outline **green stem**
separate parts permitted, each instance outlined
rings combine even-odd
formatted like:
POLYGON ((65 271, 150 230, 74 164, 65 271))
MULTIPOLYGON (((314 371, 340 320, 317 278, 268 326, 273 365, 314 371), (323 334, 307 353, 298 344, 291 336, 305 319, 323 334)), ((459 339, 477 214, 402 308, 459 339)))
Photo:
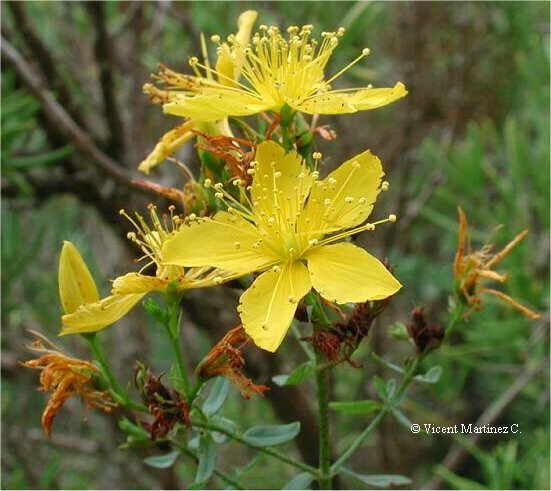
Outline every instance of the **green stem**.
MULTIPOLYGON (((330 431, 329 433, 329 389, 330 375, 329 368, 327 367, 316 371, 316 380, 318 401, 319 421, 319 476, 318 480, 320 489, 332 489, 332 480, 330 472, 331 460, 330 431)), ((316 354, 316 366, 319 367, 324 364, 323 355, 318 352, 316 354)))
POLYGON ((174 336, 174 335, 169 325, 166 325, 166 331, 170 341, 172 349, 174 353, 176 359, 178 374, 182 382, 184 391, 186 398, 190 398, 191 386, 190 381, 185 361, 182 354, 179 336, 174 336))
POLYGON ((131 400, 123 387, 119 383, 113 374, 102 347, 97 333, 93 333, 84 335, 85 339, 88 341, 94 356, 100 366, 101 371, 109 386, 109 390, 116 402, 128 408, 138 410, 144 412, 148 412, 146 407, 131 400))
POLYGON ((417 368, 422 358, 422 354, 413 361, 405 375, 399 387, 391 400, 386 402, 384 406, 370 423, 364 430, 342 454, 331 467, 330 472, 331 475, 336 475, 341 469, 344 464, 353 453, 362 445, 365 440, 378 425, 381 421, 384 415, 400 402, 405 392, 411 383, 417 371, 417 368))
POLYGON ((222 427, 216 425, 192 421, 194 427, 206 429, 211 431, 215 431, 226 435, 236 441, 265 454, 273 457, 287 464, 316 476, 318 475, 318 470, 313 467, 299 461, 293 459, 269 447, 262 447, 254 445, 248 442, 239 435, 232 432, 223 427, 222 427))

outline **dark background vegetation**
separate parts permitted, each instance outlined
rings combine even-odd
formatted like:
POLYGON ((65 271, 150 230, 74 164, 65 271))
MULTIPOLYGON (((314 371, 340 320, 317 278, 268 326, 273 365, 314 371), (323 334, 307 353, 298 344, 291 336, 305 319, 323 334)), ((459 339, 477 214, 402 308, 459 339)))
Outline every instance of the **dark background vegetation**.
MULTIPOLYGON (((199 34, 232 33, 239 12, 250 7, 260 11, 259 23, 314 24, 319 31, 345 26, 348 30, 327 71, 332 73, 367 46, 373 51, 368 60, 348 72, 336 86, 387 86, 403 80, 410 92, 407 98, 382 109, 320 120, 336 129, 339 138, 318 147, 336 163, 369 147, 382 158, 392 188, 378 200, 376 217, 397 213, 399 221, 359 240, 379 257, 388 256, 405 287, 364 343, 357 358, 365 362, 360 370, 342 364, 334 375, 334 398, 344 400, 373 397, 372 375, 391 376, 367 357, 371 350, 398 363, 411 353, 412 347, 389 336, 390 325, 406 321, 412 307, 423 304, 434 322, 445 322, 457 231, 456 206, 462 206, 471 222, 474 245, 481 244, 500 223, 491 240, 500 246, 525 227, 531 233, 501 266, 511 274, 505 291, 544 314, 539 321, 529 321, 503 304, 488 298, 484 311, 472 317, 449 343, 426 360, 426 366, 441 365, 444 373, 437 385, 414 386, 404 408, 412 422, 450 424, 490 420, 497 424, 519 423, 522 434, 485 437, 461 444, 452 437, 416 437, 389 416, 352 460, 351 467, 361 473, 400 473, 412 478, 414 488, 426 485, 449 488, 549 488, 548 279, 549 238, 549 6, 547 2, 406 3, 298 2, 2 2, 2 86, 2 446, 2 488, 175 488, 189 482, 193 466, 183 459, 172 469, 158 470, 142 465, 146 453, 117 449, 124 440, 113 418, 83 410, 78 400, 68 403, 54 425, 54 437, 48 442, 39 425, 45 396, 36 391, 37 373, 17 365, 28 357, 26 329, 36 329, 55 339, 60 327, 56 266, 62 239, 74 241, 85 256, 104 295, 109 291, 108 280, 133 269, 136 252, 125 236, 130 227, 118 214, 119 208, 142 209, 153 199, 130 184, 139 163, 164 131, 178 122, 150 104, 140 88, 159 61, 186 72, 188 55, 199 54, 199 34)), ((302 420, 302 435, 288 449, 309 462, 316 462, 316 426, 313 389, 306 384, 298 388, 274 389, 265 397, 246 402, 233 390, 223 415, 236 418, 242 426, 302 420)), ((193 367, 227 328, 234 327, 236 291, 221 288, 194 292, 186 297, 185 350, 193 367)), ((125 382, 131 378, 133 360, 140 359, 163 372, 172 359, 156 327, 138 310, 102 334, 117 373, 125 382)), ((249 350, 249 373, 262 384, 302 361, 300 348, 289 338, 275 356, 249 350)), ((242 479, 249 487, 279 488, 294 472, 265 457, 242 471, 242 479)), ((335 452, 345 448, 366 423, 365 419, 333 415, 335 452)), ((220 468, 230 471, 250 460, 248 450, 230 443, 221 451, 220 468)), ((168 184, 181 183, 181 175, 169 163, 155 171, 151 179, 168 184)), ((74 336, 59 340, 72 353, 91 358, 81 338, 74 336)), ((347 476, 338 482, 343 488, 361 488, 361 483, 347 476)), ((183 161, 192 161, 191 146, 179 152, 183 161)))

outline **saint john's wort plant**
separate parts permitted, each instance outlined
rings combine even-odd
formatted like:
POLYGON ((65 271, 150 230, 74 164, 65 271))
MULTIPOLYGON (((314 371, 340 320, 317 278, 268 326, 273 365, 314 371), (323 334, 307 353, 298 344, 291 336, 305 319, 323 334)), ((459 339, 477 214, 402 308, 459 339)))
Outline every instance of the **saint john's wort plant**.
POLYGON ((297 476, 284 487, 307 489, 315 480, 322 489, 331 489, 334 477, 343 472, 371 485, 384 486, 409 483, 406 477, 357 474, 344 466, 351 457, 388 413, 407 425, 408 419, 400 407, 410 384, 437 381, 438 368, 419 374, 420 361, 471 313, 483 307, 484 295, 495 295, 532 319, 539 315, 483 282, 490 280, 504 283, 506 276, 492 270, 525 235, 523 231, 499 253, 492 256, 489 245, 473 253, 466 244, 467 222, 461 210, 459 245, 453 268, 455 282, 450 292, 449 322, 446 329, 429 321, 422 307, 414 309, 405 327, 414 349, 402 364, 372 357, 398 373, 401 381, 375 379, 379 400, 330 401, 330 370, 344 362, 357 367, 352 357, 378 317, 403 286, 387 265, 347 239, 398 219, 395 214, 368 222, 380 192, 388 189, 381 161, 369 149, 356 154, 322 179, 320 169, 322 155, 314 149, 316 135, 333 141, 332 130, 316 126, 319 115, 351 113, 385 106, 408 94, 401 81, 389 88, 332 89, 333 81, 369 54, 367 48, 336 74, 325 75, 325 68, 345 29, 321 33, 321 42, 313 37, 313 26, 289 27, 285 36, 276 26, 262 26, 252 35, 257 12, 247 10, 238 19, 238 32, 225 39, 213 34, 218 60, 211 66, 206 43, 202 36, 203 61, 191 56, 192 75, 178 73, 161 64, 154 84, 146 84, 143 91, 168 114, 185 118, 166 134, 138 167, 147 174, 168 158, 184 168, 190 179, 180 189, 142 180, 142 185, 175 202, 163 214, 151 203, 147 219, 139 212, 122 212, 132 228, 127 238, 136 244, 143 267, 114 279, 110 296, 102 299, 87 267, 73 243, 64 242, 59 263, 59 290, 63 310, 61 335, 81 335, 89 344, 96 363, 75 359, 39 335, 32 349, 42 354, 24 365, 41 371, 41 389, 52 392, 41 423, 50 436, 54 418, 68 398, 79 395, 87 406, 114 414, 127 438, 124 447, 168 448, 164 454, 147 457, 145 463, 166 469, 182 457, 197 466, 193 488, 205 487, 213 475, 235 489, 243 489, 236 472, 223 472, 215 459, 220 446, 231 440, 295 468, 297 476), (293 439, 300 431, 300 422, 284 425, 259 425, 246 429, 219 414, 232 383, 245 399, 261 395, 271 387, 254 383, 245 373, 244 347, 276 352, 283 341, 301 343, 307 360, 288 374, 274 377, 275 384, 288 385, 316 381, 319 418, 319 465, 315 468, 273 448, 293 439), (133 382, 140 396, 137 400, 113 374, 101 343, 101 330, 115 323, 152 292, 141 304, 163 329, 173 350, 174 368, 165 381, 137 359, 133 382), (241 321, 238 326, 227 326, 227 332, 190 374, 181 341, 181 300, 189 288, 218 287, 238 278, 244 288, 236 307, 241 321), (373 416, 366 427, 336 459, 332 459, 329 422, 329 410, 373 416), (201 166, 198 179, 172 155, 190 139, 195 139, 201 166), (297 318, 311 326, 296 340, 284 337, 297 318))

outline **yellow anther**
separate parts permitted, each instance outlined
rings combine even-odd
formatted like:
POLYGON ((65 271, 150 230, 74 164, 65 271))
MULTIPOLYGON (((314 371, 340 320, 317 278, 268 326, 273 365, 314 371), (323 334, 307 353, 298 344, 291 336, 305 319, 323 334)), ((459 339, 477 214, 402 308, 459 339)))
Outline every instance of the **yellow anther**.
POLYGON ((214 185, 214 188, 219 191, 223 189, 223 184, 219 182, 214 185))
POLYGON ((198 58, 194 56, 195 57, 190 57, 189 62, 190 66, 194 66, 195 65, 199 62, 198 58))
POLYGON ((204 186, 205 188, 209 188, 212 184, 212 183, 211 179, 208 178, 204 180, 204 186))
POLYGON ((188 217, 190 221, 194 221, 197 217, 196 214, 192 213, 188 216, 188 217))
POLYGON ((247 170, 247 174, 250 175, 254 175, 256 171, 254 170, 256 169, 250 168, 248 169, 247 170))
POLYGON ((224 196, 223 193, 218 192, 216 193, 215 194, 215 198, 220 199, 220 200, 223 199, 224 196))
POLYGON ((274 177, 278 178, 281 177, 282 174, 281 171, 278 171, 274 173, 274 177))
POLYGON ((337 182, 337 180, 335 178, 331 177, 328 180, 328 181, 331 185, 335 185, 337 182))
POLYGON ((210 39, 211 39, 212 42, 217 44, 219 43, 221 38, 220 37, 219 35, 212 35, 210 39))
POLYGON ((276 273, 279 273, 281 271, 281 267, 279 265, 275 265, 272 267, 272 271, 276 273))
POLYGON ((324 200, 324 205, 327 206, 331 205, 332 202, 331 199, 327 198, 325 199, 324 200))
POLYGON ((239 179, 235 179, 233 182, 233 185, 236 186, 240 186, 241 184, 241 179, 237 178, 239 179))
POLYGON ((348 197, 345 197, 345 202, 349 204, 354 202, 354 198, 350 196, 346 196, 348 197))
POLYGON ((222 277, 218 276, 217 276, 213 278, 214 283, 218 285, 220 285, 223 281, 222 277))
POLYGON ((358 202, 359 202, 360 206, 361 205, 365 204, 367 200, 366 199, 365 197, 361 197, 358 202))
POLYGON ((345 34, 346 30, 344 27, 339 27, 337 31, 337 36, 341 37, 342 36, 345 34))
POLYGON ((362 51, 362 55, 364 56, 368 56, 370 53, 370 49, 368 48, 364 48, 362 51))
POLYGON ((236 241, 235 243, 234 241, 234 247, 235 249, 239 249, 241 246, 240 242, 236 241))
POLYGON ((394 214, 390 214, 388 218, 388 220, 392 223, 396 222, 397 218, 398 217, 394 214))
POLYGON ((369 223, 365 225, 366 230, 372 231, 375 230, 375 225, 371 223, 369 223))
POLYGON ((318 160, 322 158, 322 153, 320 152, 314 152, 312 155, 312 156, 314 160, 318 160))
POLYGON ((381 189, 382 191, 386 191, 388 190, 390 185, 388 181, 383 181, 381 184, 381 189))
POLYGON ((318 171, 314 171, 312 172, 312 176, 314 179, 318 179, 319 177, 319 173, 318 171))
POLYGON ((314 246, 318 244, 318 239, 312 239, 309 241, 309 245, 311 246, 314 246))

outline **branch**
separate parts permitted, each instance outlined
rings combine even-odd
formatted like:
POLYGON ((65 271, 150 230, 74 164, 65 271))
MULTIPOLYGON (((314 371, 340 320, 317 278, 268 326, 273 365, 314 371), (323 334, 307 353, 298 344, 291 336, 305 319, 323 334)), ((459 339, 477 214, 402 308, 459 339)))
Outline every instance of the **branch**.
POLYGON ((50 81, 61 105, 64 106, 72 117, 78 124, 83 125, 83 122, 78 113, 69 89, 64 82, 64 78, 60 75, 57 69, 57 63, 51 54, 51 52, 37 35, 28 19, 23 2, 11 1, 7 3, 11 11, 21 38, 31 53, 32 57, 36 61, 46 80, 50 81))
POLYGON ((1 52, 11 64, 32 93, 41 102, 45 115, 50 122, 57 125, 61 132, 65 134, 75 147, 91 158, 99 168, 118 183, 130 188, 143 190, 132 183, 133 176, 127 173, 116 161, 99 149, 93 140, 71 117, 63 107, 56 100, 51 92, 43 83, 32 68, 11 43, 1 37, 1 52))
POLYGON ((124 154, 125 141, 124 140, 124 130, 115 95, 115 83, 113 73, 113 67, 115 58, 106 25, 105 10, 103 2, 92 1, 85 4, 92 19, 92 22, 96 31, 96 39, 94 47, 94 52, 99 70, 99 76, 105 114, 108 126, 109 135, 108 147, 115 156, 120 159, 124 154))
MULTIPOLYGON (((476 426, 490 425, 497 420, 509 404, 513 401, 532 379, 535 376, 543 369, 546 363, 542 362, 538 364, 529 364, 520 375, 515 380, 508 389, 483 412, 474 425, 476 426)), ((468 456, 466 448, 460 444, 456 443, 450 448, 441 465, 449 470, 453 470, 460 466, 468 456)), ((422 489, 439 489, 443 482, 442 477, 436 477, 424 485, 422 489)), ((475 445, 480 438, 482 434, 475 434, 468 439, 470 444, 475 445)))

